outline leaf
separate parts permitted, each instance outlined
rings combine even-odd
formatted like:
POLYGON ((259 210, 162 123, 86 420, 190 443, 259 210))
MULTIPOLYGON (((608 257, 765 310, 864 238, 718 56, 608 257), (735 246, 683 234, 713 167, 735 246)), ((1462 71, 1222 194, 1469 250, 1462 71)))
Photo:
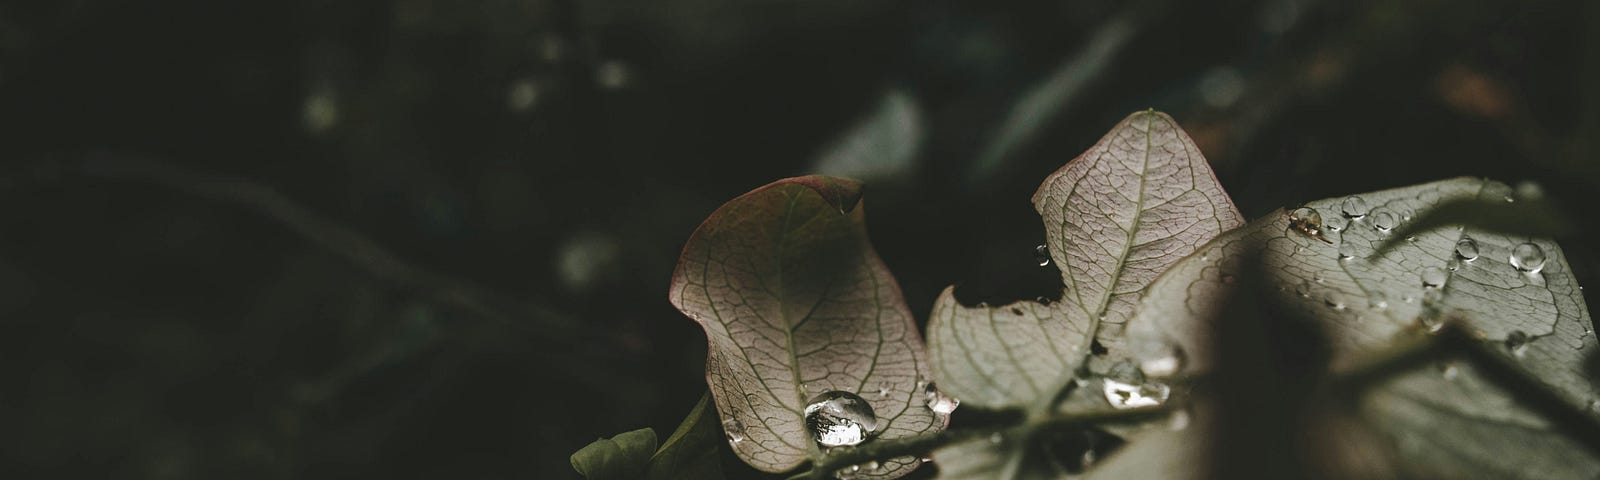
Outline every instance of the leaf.
POLYGON ((1047 305, 1024 301, 998 307, 964 307, 947 288, 935 303, 928 331, 934 371, 941 387, 968 405, 992 408, 1024 407, 1059 390, 1065 377, 1084 365, 1094 339, 1111 349, 1121 345, 1121 325, 1132 312, 1145 286, 1166 268, 1218 234, 1244 223, 1192 140, 1165 114, 1148 110, 1130 115, 1087 151, 1047 178, 1032 199, 1044 221, 1051 260, 1061 271, 1066 288, 1060 301, 1047 305))
POLYGON ((876 108, 830 143, 818 157, 813 168, 817 173, 863 179, 886 178, 905 173, 912 167, 926 134, 922 113, 915 99, 903 90, 895 89, 884 95, 876 108))
POLYGON ((723 478, 718 450, 724 440, 715 411, 710 407, 709 392, 697 403, 676 430, 661 446, 650 459, 650 464, 645 476, 646 480, 714 480, 723 478))
POLYGON ((1449 200, 1432 207, 1413 221, 1395 228, 1394 233, 1378 248, 1377 253, 1384 253, 1416 233, 1443 227, 1460 225, 1470 227, 1476 230, 1514 236, 1528 236, 1550 238, 1564 237, 1573 233, 1573 221, 1548 201, 1537 199, 1531 199, 1515 202, 1508 196, 1501 198, 1485 198, 1491 195, 1449 200))
POLYGON ((629 480, 641 477, 650 461, 651 454, 655 450, 657 442, 655 432, 649 428, 645 428, 616 435, 610 439, 599 439, 579 450, 570 457, 573 468, 589 480, 629 480))
MULTIPOLYGON (((1330 245, 1301 232, 1281 211, 1221 236, 1177 264, 1150 286, 1137 314, 1128 323, 1128 335, 1139 355, 1151 348, 1180 348, 1191 361, 1186 374, 1204 372, 1213 365, 1212 338, 1220 298, 1227 294, 1246 248, 1259 249, 1263 266, 1281 301, 1307 318, 1317 319, 1331 338, 1334 370, 1403 336, 1419 334, 1446 317, 1464 318, 1490 342, 1529 337, 1518 356, 1516 339, 1506 351, 1541 380, 1565 394, 1574 405, 1583 405, 1600 396, 1581 364, 1596 348, 1591 319, 1561 250, 1553 242, 1472 229, 1443 228, 1420 232, 1380 255, 1373 252, 1394 233, 1377 227, 1423 215, 1432 207, 1464 199, 1490 198, 1507 189, 1503 184, 1480 179, 1462 178, 1357 195, 1372 209, 1354 220, 1342 214, 1345 198, 1323 199, 1305 205, 1320 212, 1330 245), (1526 273, 1511 264, 1512 249, 1527 242, 1537 246, 1548 258, 1542 269, 1526 273), (1478 254, 1469 261, 1456 248, 1462 240, 1470 238, 1478 254)), ((1436 370, 1416 372, 1393 380, 1364 399, 1363 410, 1374 428, 1393 440, 1398 456, 1424 477, 1501 476, 1540 478, 1591 478, 1600 473, 1600 461, 1551 429, 1544 420, 1518 405, 1462 364, 1449 376, 1436 370)))
MULTIPOLYGON (((739 458, 759 470, 782 473, 823 454, 805 428, 803 409, 813 396, 833 390, 855 393, 868 401, 877 416, 877 438, 892 438, 942 430, 948 419, 931 411, 924 402, 919 380, 928 373, 921 341, 898 286, 871 246, 863 224, 859 183, 820 175, 780 180, 732 200, 713 213, 688 240, 673 277, 670 302, 704 328, 709 343, 707 381, 725 428, 742 440, 731 443, 739 458)), ((906 456, 884 462, 878 476, 895 477, 911 471, 921 462, 906 456)))

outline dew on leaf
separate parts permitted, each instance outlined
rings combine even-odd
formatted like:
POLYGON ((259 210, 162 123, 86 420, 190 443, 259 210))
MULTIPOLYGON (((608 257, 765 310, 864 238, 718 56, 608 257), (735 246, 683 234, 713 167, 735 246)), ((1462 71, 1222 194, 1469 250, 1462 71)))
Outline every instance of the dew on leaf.
POLYGON ((860 444, 876 431, 878 421, 870 404, 858 395, 843 391, 829 391, 814 397, 804 409, 805 423, 811 434, 818 444, 826 447, 849 446, 860 444))
POLYGON ((727 440, 730 444, 735 445, 745 440, 746 436, 743 424, 736 418, 730 418, 723 421, 723 427, 727 440))
POLYGON ((1381 232, 1387 232, 1391 230, 1398 224, 1394 214, 1386 210, 1378 210, 1372 214, 1371 222, 1375 229, 1381 232))
POLYGON ((1170 393, 1170 387, 1159 382, 1146 382, 1142 384, 1131 384, 1109 379, 1103 379, 1103 393, 1108 403, 1116 409, 1124 409, 1155 406, 1159 405, 1166 401, 1170 393))
POLYGON ((1172 344, 1160 346, 1158 354, 1141 362, 1138 369, 1145 375, 1151 377, 1169 377, 1179 372, 1184 366, 1186 359, 1186 355, 1180 346, 1172 344))
POLYGON ((1341 242, 1338 251, 1339 258, 1342 260, 1348 260, 1357 256, 1356 248, 1354 244, 1350 242, 1341 242))
POLYGON ((1332 215, 1324 219, 1323 226, 1325 230, 1332 232, 1342 231, 1347 227, 1349 222, 1347 218, 1341 215, 1332 215))
POLYGON ((1034 253, 1036 262, 1039 267, 1048 267, 1051 263, 1051 259, 1049 250, 1047 245, 1042 244, 1035 246, 1034 253))
POLYGON ((1309 281, 1301 281, 1296 287, 1296 294, 1303 298, 1310 298, 1312 289, 1311 285, 1309 281))
POLYGON ((1043 305, 1048 305, 1051 303, 1051 299, 1047 297, 1043 296, 1039 296, 1034 299, 1036 303, 1043 305))
POLYGON ((1470 262, 1476 260, 1479 256, 1479 250, 1476 241, 1469 237, 1464 237, 1457 242, 1455 249, 1456 256, 1461 260, 1470 262))
POLYGON ((1341 204, 1341 210, 1346 217, 1359 219, 1365 216, 1369 212, 1369 208, 1367 202, 1359 196, 1349 196, 1344 199, 1341 204))
POLYGON ((1439 288, 1443 286, 1447 279, 1448 275, 1444 270, 1438 267, 1427 267, 1422 270, 1420 275, 1424 288, 1439 288))
POLYGON ((1530 338, 1526 333, 1520 330, 1514 330, 1508 334, 1504 341, 1506 348, 1515 356, 1519 358, 1524 357, 1530 338))
POLYGON ((925 403, 930 410, 942 415, 947 415, 953 412, 959 406, 960 401, 938 389, 934 383, 928 383, 924 388, 925 403))
POLYGON ((1332 242, 1325 237, 1323 233, 1322 217, 1319 212, 1312 208, 1306 207, 1299 207, 1289 213, 1289 226, 1309 237, 1331 244, 1332 242))
POLYGON ((1512 249, 1509 259, 1510 263, 1516 268, 1521 271, 1530 274, 1535 274, 1541 271, 1545 264, 1547 259, 1543 250, 1540 246, 1532 243, 1522 243, 1512 249))

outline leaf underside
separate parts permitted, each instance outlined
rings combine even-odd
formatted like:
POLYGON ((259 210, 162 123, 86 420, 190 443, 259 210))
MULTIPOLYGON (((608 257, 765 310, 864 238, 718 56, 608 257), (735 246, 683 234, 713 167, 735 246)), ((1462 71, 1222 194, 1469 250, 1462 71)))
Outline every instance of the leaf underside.
MULTIPOLYGON (((1189 354, 1188 373, 1202 372, 1212 366, 1215 320, 1234 277, 1241 274, 1244 249, 1259 249, 1269 285, 1276 285, 1279 299, 1304 317, 1317 319, 1331 337, 1335 370, 1392 342, 1397 336, 1422 334, 1428 324, 1448 318, 1463 318, 1488 341, 1501 342, 1519 333, 1531 338, 1518 361, 1541 380, 1565 394, 1574 405, 1585 405, 1600 395, 1583 371, 1583 362, 1596 348, 1592 322, 1560 247, 1547 240, 1450 227, 1417 233, 1380 254, 1374 253, 1394 232, 1380 229, 1382 213, 1402 223, 1438 204, 1477 197, 1500 199, 1508 188, 1496 182, 1467 177, 1357 195, 1372 208, 1357 219, 1343 214, 1344 197, 1308 202, 1324 220, 1326 243, 1292 226, 1282 211, 1220 236, 1176 265, 1151 284, 1136 315, 1128 323, 1127 336, 1136 345, 1176 345, 1189 354), (1512 247, 1529 242, 1539 246, 1549 259, 1537 274, 1519 270, 1510 263, 1512 247), (1457 254, 1457 244, 1471 238, 1479 254, 1469 261, 1457 254), (1427 270, 1443 274, 1444 284, 1434 287, 1422 279, 1427 270)), ((1429 477, 1480 476, 1543 478, 1593 478, 1600 473, 1600 461, 1551 429, 1542 418, 1521 407, 1462 362, 1447 376, 1436 368, 1396 377, 1365 398, 1362 409, 1373 428, 1391 439, 1403 464, 1394 468, 1429 477)), ((1125 458, 1131 462, 1147 462, 1152 459, 1125 458)))
POLYGON ((991 408, 1024 407, 1058 390, 1065 378, 1084 364, 1094 339, 1111 348, 1121 344, 1121 326, 1132 312, 1144 288, 1170 265, 1220 233, 1244 223, 1192 140, 1165 114, 1147 110, 1130 115, 1091 148, 1047 178, 1032 199, 1044 222, 1052 263, 1060 269, 1065 287, 1061 301, 1047 305, 1026 301, 995 307, 965 307, 955 300, 952 288, 944 291, 935 304, 928 328, 933 367, 941 387, 968 405, 991 408))
MULTIPOLYGON (((670 302, 704 328, 708 341, 707 381, 718 411, 726 424, 742 425, 743 440, 731 444, 741 460, 762 471, 782 473, 823 454, 806 431, 803 410, 810 397, 834 390, 854 393, 869 401, 878 419, 877 438, 893 438, 943 430, 948 419, 926 408, 919 384, 928 373, 922 343, 898 286, 869 243, 863 223, 859 183, 830 177, 810 176, 778 181, 736 198, 714 212, 689 239, 673 277, 670 302)), ((915 469, 920 462, 912 456, 882 462, 882 468, 869 477, 894 478, 915 469)))

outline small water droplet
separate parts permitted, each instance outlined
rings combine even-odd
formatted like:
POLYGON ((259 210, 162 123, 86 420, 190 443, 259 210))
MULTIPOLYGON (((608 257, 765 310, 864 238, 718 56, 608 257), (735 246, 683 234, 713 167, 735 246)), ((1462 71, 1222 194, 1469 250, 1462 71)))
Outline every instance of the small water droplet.
POLYGON ((1002 434, 999 432, 993 432, 989 437, 989 441, 991 444, 998 445, 1002 443, 1004 439, 1002 434))
POLYGON ((1509 261, 1514 267, 1523 272, 1530 274, 1535 274, 1540 272, 1546 263, 1546 255, 1541 247, 1532 243, 1523 243, 1513 248, 1510 255, 1509 261))
POLYGON ((1165 402, 1170 394, 1170 387, 1158 382, 1148 382, 1141 384, 1131 384, 1109 379, 1103 379, 1103 394, 1112 407, 1118 409, 1125 409, 1141 407, 1157 406, 1165 402))
POLYGON ((1444 270, 1438 267, 1427 267, 1422 270, 1420 275, 1424 288, 1439 288, 1443 286, 1447 279, 1448 275, 1444 270))
POLYGON ((1339 293, 1330 291, 1324 297, 1324 304, 1336 311, 1342 311, 1347 308, 1342 296, 1339 293))
POLYGON ((879 398, 886 398, 890 395, 891 391, 890 387, 887 385, 882 385, 878 391, 879 398))
POLYGON ((1338 255, 1341 260, 1348 260, 1354 258, 1357 254, 1355 245, 1351 242, 1341 242, 1338 248, 1338 255))
POLYGON ((1305 298, 1310 298, 1311 294, 1311 283, 1308 281, 1302 281, 1296 288, 1296 292, 1300 297, 1305 298))
POLYGON ((1464 237, 1457 242, 1455 252, 1457 257, 1462 260, 1470 262, 1476 260, 1479 256, 1479 251, 1478 246, 1475 240, 1469 237, 1464 237))
POLYGON ((1051 263, 1051 258, 1048 246, 1044 244, 1040 244, 1035 247, 1034 253, 1036 262, 1039 267, 1048 267, 1051 263))
POLYGON ((1362 218, 1369 212, 1369 208, 1367 202, 1359 196, 1349 196, 1344 199, 1341 204, 1341 209, 1344 215, 1351 218, 1362 218))
POLYGON ((1454 362, 1445 362, 1441 367, 1442 376, 1447 380, 1453 380, 1459 376, 1459 370, 1457 366, 1454 362))
POLYGON ((1172 412, 1168 420, 1168 428, 1171 430, 1178 431, 1186 429, 1190 422, 1190 416, 1187 409, 1179 408, 1172 412))
POLYGON ((1520 358, 1524 356, 1530 339, 1526 333, 1520 330, 1514 330, 1508 334, 1504 341, 1506 348, 1511 351, 1514 356, 1520 358))
POLYGON ((925 403, 929 409, 938 414, 947 415, 951 413, 960 405, 960 400, 950 396, 938 389, 934 383, 928 383, 924 389, 925 403))
POLYGON ((877 419, 871 405, 864 399, 853 393, 842 391, 829 391, 814 397, 804 409, 805 421, 807 427, 818 444, 827 447, 850 446, 862 443, 878 428, 877 419))
POLYGON ((1387 210, 1378 210, 1372 214, 1371 222, 1375 229, 1381 232, 1388 232, 1394 228, 1397 224, 1396 216, 1387 210))
POLYGON ((1374 291, 1368 293, 1368 303, 1369 307, 1375 310, 1383 310, 1387 309, 1388 305, 1386 298, 1381 292, 1374 291))
POLYGON ((986 302, 979 302, 976 306, 976 308, 988 308, 989 304, 986 302))
POLYGON ((1347 218, 1341 215, 1334 215, 1324 219, 1323 226, 1328 231, 1335 232, 1344 230, 1348 224, 1347 218))
POLYGON ((1402 301, 1407 304, 1414 303, 1415 301, 1415 297, 1410 295, 1406 295, 1402 297, 1402 301))
POLYGON ((1439 331, 1443 328, 1444 322, 1436 316, 1427 315, 1419 318, 1422 326, 1430 333, 1435 333, 1439 331))
POLYGON ((743 424, 736 418, 729 418, 723 421, 723 426, 727 440, 731 445, 735 445, 745 440, 746 436, 743 424))
POLYGON ((1034 299, 1036 303, 1043 305, 1048 305, 1051 303, 1051 299, 1047 297, 1043 296, 1039 296, 1034 299))
POLYGON ((1159 353, 1152 358, 1142 361, 1139 366, 1140 371, 1145 375, 1151 377, 1168 377, 1178 373, 1186 362, 1186 355, 1181 347, 1169 344, 1160 347, 1159 353))
POLYGON ((923 463, 929 463, 933 461, 933 457, 924 456, 920 458, 920 462, 923 463))

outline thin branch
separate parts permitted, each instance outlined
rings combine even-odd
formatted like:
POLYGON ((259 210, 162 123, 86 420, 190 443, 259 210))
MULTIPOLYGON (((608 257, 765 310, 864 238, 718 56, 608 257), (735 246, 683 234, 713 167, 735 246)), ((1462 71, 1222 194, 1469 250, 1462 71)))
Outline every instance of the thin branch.
POLYGON ((1176 400, 1170 400, 1158 406, 1090 412, 1055 414, 1024 421, 1014 426, 943 431, 932 434, 881 440, 846 449, 834 449, 814 465, 811 470, 795 475, 791 479, 820 479, 833 478, 834 473, 842 469, 876 460, 882 460, 906 456, 920 456, 947 445, 983 438, 999 433, 1025 438, 1038 431, 1091 426, 1100 424, 1141 421, 1163 416, 1169 413, 1170 407, 1176 400))

